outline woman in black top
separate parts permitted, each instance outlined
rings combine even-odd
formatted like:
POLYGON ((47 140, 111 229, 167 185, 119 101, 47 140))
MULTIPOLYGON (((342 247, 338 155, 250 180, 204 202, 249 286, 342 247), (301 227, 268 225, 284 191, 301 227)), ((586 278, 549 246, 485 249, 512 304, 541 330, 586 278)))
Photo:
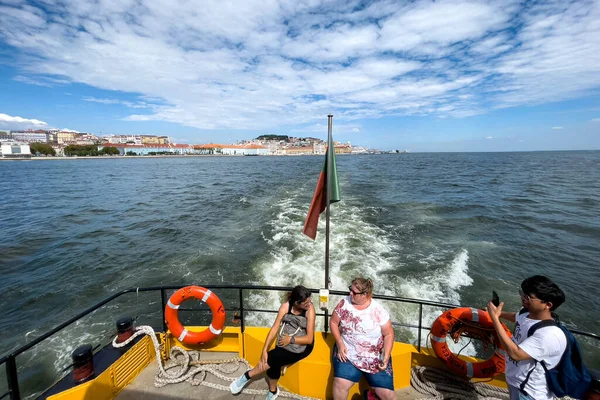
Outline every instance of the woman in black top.
POLYGON ((240 393, 250 379, 266 371, 269 380, 269 393, 267 393, 267 400, 275 400, 279 394, 277 382, 281 375, 281 368, 295 363, 308 356, 313 348, 315 321, 316 313, 311 301, 311 291, 300 285, 295 287, 288 296, 288 300, 280 306, 277 317, 270 330, 262 350, 262 355, 258 365, 241 376, 230 385, 230 391, 234 394, 240 393), (277 346, 269 351, 273 341, 278 335, 277 346))

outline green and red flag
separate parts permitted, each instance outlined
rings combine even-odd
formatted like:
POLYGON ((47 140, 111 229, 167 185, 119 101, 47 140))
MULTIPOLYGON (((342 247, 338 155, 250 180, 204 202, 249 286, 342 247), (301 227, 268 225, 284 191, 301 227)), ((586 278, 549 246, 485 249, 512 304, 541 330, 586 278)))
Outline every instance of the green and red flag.
POLYGON ((317 232, 317 228, 320 215, 327 207, 327 191, 329 191, 329 204, 340 201, 339 187, 336 168, 335 155, 335 149, 333 144, 332 135, 328 136, 328 144, 323 167, 321 171, 305 223, 304 227, 302 232, 306 235, 315 240, 317 232), (329 170, 330 176, 328 176, 328 161, 331 162, 331 167, 329 170))

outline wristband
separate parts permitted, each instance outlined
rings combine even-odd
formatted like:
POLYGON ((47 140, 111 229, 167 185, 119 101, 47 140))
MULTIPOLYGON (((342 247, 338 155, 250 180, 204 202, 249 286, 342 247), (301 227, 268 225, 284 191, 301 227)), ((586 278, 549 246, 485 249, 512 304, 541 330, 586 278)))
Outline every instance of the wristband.
POLYGON ((293 336, 292 335, 290 343, 293 344, 295 344, 295 337, 293 336))

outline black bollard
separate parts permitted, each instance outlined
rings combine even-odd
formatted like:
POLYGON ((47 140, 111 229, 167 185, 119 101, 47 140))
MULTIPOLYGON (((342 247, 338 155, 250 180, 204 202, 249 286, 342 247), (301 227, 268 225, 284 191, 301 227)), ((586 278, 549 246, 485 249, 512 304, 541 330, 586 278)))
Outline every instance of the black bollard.
POLYGON ((121 317, 116 323, 118 336, 117 338, 117 342, 120 343, 124 342, 132 336, 134 332, 133 321, 131 317, 121 317))
POLYGON ((93 357, 92 346, 90 345, 83 345, 74 350, 72 354, 73 366, 73 379, 75 383, 80 383, 84 381, 94 375, 93 357))

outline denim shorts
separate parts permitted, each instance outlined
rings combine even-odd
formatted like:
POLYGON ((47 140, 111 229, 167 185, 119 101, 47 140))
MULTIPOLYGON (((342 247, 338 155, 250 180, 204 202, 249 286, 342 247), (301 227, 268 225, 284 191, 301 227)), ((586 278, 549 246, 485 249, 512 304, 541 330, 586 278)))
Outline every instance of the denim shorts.
POLYGON ((394 391, 393 379, 392 360, 389 361, 387 369, 374 374, 365 372, 360 370, 349 361, 343 362, 338 359, 337 354, 337 346, 334 351, 333 361, 334 371, 334 377, 345 379, 354 382, 359 382, 361 377, 364 375, 370 387, 375 388, 384 388, 394 391))
POLYGON ((533 398, 528 395, 521 392, 519 388, 509 385, 508 385, 510 400, 533 400, 533 398))

